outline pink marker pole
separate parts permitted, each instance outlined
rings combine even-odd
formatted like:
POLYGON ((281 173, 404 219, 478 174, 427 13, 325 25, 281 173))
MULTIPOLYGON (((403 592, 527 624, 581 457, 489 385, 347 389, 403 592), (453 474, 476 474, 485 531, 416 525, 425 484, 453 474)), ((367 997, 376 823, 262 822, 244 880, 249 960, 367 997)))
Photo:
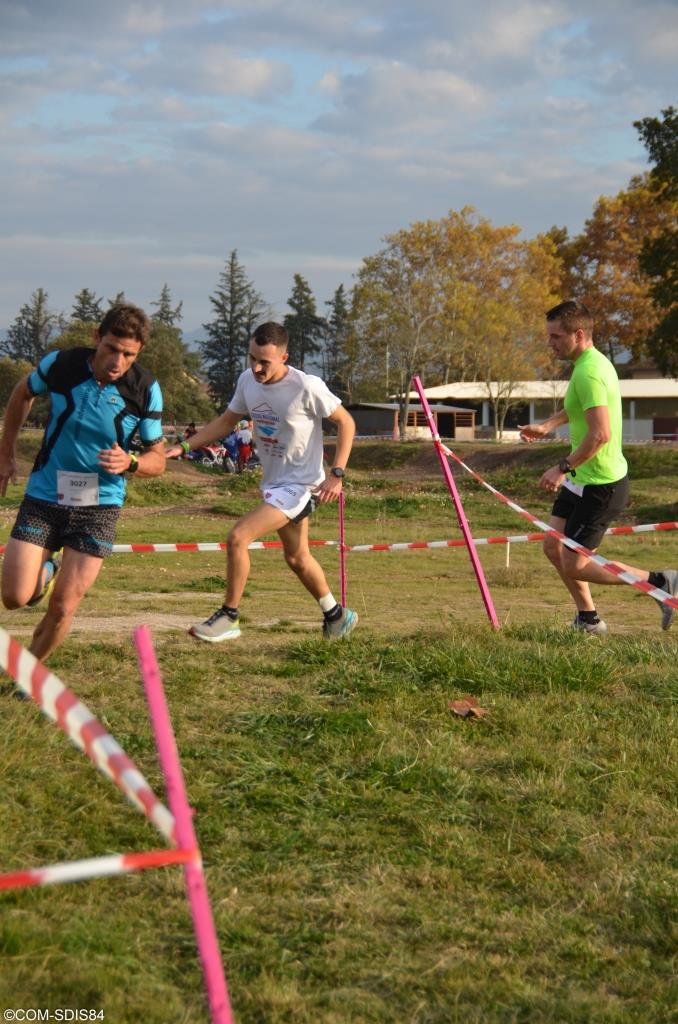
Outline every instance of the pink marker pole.
POLYGON ((339 543, 340 565, 341 601, 342 607, 346 607, 347 578, 346 571, 345 521, 345 496, 342 490, 339 496, 339 527, 340 539, 339 543))
POLYGON ((491 596, 464 511, 462 503, 447 459, 441 449, 441 442, 420 378, 415 375, 412 382, 419 396, 438 455, 445 480, 453 500, 458 519, 481 593, 488 617, 494 629, 500 628, 491 596))
MULTIPOLYGON (((180 847, 187 849, 199 849, 192 821, 192 811, 188 802, 182 771, 158 665, 148 627, 141 626, 134 630, 134 638, 161 767, 165 779, 168 802, 175 818, 177 840, 180 847)), ((201 858, 197 857, 195 863, 188 862, 184 868, 188 896, 207 992, 212 1024, 234 1024, 223 967, 203 870, 201 858)))

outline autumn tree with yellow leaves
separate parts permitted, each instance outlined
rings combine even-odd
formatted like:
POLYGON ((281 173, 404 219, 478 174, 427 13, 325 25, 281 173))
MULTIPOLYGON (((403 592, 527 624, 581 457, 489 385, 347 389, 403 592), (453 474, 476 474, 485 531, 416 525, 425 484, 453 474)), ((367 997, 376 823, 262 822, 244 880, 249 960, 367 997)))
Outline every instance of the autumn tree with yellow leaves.
POLYGON ((483 380, 495 413, 495 422, 500 433, 509 408, 521 400, 516 394, 516 381, 541 376, 551 364, 544 338, 543 312, 555 301, 560 277, 560 264, 552 241, 545 236, 530 241, 520 240, 517 225, 495 226, 469 206, 438 221, 421 221, 385 238, 386 246, 374 256, 366 258, 358 272, 354 307, 356 336, 360 339, 358 376, 364 388, 363 397, 373 397, 380 384, 382 398, 390 388, 400 395, 399 425, 402 437, 407 419, 411 377, 417 372, 428 386, 452 380, 483 380))

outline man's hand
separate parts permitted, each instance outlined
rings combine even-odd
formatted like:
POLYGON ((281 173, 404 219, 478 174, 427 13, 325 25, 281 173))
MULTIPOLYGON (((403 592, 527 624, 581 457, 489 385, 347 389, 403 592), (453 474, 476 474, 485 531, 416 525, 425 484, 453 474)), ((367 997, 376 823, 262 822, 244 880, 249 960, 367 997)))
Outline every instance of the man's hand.
POLYGON ((521 440, 531 442, 543 438, 548 432, 543 424, 529 424, 522 426, 518 426, 520 433, 521 440))
POLYGON ((333 501, 337 501, 342 490, 342 479, 334 476, 330 475, 319 485, 314 489, 314 493, 319 503, 328 503, 333 501))
POLYGON ((8 484, 10 483, 15 484, 17 481, 17 470, 16 457, 13 455, 0 455, 0 496, 5 496, 8 484))
POLYGON ((545 472, 542 476, 539 482, 540 487, 548 491, 557 491, 561 487, 566 476, 558 467, 553 467, 545 472))
POLYGON ((123 475, 129 468, 132 461, 129 453, 122 449, 116 442, 111 449, 100 450, 98 457, 99 464, 104 471, 113 474, 123 475))

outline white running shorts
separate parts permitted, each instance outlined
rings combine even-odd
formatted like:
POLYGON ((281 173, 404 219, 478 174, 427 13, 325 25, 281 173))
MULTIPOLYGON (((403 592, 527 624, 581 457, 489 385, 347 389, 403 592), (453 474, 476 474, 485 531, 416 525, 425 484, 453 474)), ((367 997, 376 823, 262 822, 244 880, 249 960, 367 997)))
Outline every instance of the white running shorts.
POLYGON ((281 510, 289 520, 293 520, 305 509, 311 500, 312 494, 310 489, 301 485, 295 485, 291 484, 263 489, 263 498, 265 502, 281 510))

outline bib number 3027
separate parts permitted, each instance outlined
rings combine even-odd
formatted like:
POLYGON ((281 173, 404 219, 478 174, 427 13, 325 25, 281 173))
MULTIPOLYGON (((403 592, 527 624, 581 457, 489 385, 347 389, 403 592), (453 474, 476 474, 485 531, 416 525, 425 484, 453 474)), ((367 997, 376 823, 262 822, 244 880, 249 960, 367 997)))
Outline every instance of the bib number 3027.
POLYGON ((99 504, 99 482, 97 473, 71 473, 64 471, 58 471, 57 487, 58 491, 57 498, 58 504, 68 506, 95 506, 99 504))

